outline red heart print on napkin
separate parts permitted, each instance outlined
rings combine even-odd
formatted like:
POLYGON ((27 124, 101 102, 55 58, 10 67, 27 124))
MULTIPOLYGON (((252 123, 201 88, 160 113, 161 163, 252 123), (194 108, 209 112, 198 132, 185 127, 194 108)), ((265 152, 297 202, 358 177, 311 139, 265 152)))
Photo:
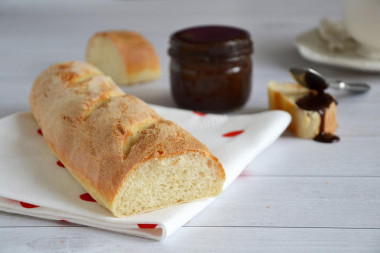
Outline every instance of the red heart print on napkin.
POLYGON ((198 111, 193 111, 196 115, 201 116, 205 116, 206 114, 207 113, 203 113, 198 111))
POLYGON ((234 131, 228 132, 222 135, 224 137, 234 137, 243 133, 245 131, 243 130, 238 130, 234 131))
POLYGON ((138 227, 142 229, 152 229, 156 228, 157 224, 138 224, 138 227))
POLYGON ((39 206, 31 204, 25 202, 21 202, 20 200, 20 205, 24 208, 35 208, 39 207, 39 206))
POLYGON ((96 202, 96 200, 92 198, 92 197, 89 193, 85 193, 80 195, 80 199, 84 200, 85 201, 92 202, 96 202))
POLYGON ((57 165, 63 168, 65 168, 64 164, 60 161, 58 160, 56 163, 57 165))

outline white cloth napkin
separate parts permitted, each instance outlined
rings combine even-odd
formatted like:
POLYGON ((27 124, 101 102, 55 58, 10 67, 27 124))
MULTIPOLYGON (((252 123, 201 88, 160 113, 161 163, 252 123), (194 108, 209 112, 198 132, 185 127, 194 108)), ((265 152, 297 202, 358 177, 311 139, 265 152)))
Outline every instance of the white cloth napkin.
MULTIPOLYGON (((175 206, 143 214, 125 218, 115 218, 110 212, 94 202, 81 186, 60 163, 47 146, 31 113, 20 113, 0 119, 0 210, 8 212, 55 220, 62 220, 70 222, 158 240, 164 239, 187 222, 209 204, 214 199, 209 199, 175 206)), ((186 129, 208 146, 211 151, 219 158, 226 171, 226 177, 225 188, 236 178, 257 155, 276 140, 286 128, 291 120, 289 114, 281 111, 271 111, 250 115, 242 115, 232 116, 208 114, 204 115, 195 112, 157 106, 152 107, 165 118, 176 122, 186 129)))

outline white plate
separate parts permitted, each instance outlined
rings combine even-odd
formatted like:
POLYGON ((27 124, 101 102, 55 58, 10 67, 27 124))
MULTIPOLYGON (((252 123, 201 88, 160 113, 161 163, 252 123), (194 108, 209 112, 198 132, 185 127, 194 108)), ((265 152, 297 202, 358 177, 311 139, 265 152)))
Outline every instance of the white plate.
POLYGON ((346 49, 340 52, 337 52, 329 50, 327 44, 320 36, 317 28, 310 31, 308 31, 298 36, 295 41, 298 50, 303 57, 311 61, 331 65, 350 68, 359 70, 363 71, 380 72, 380 60, 372 59, 365 58, 356 53, 356 47, 354 46, 346 49))

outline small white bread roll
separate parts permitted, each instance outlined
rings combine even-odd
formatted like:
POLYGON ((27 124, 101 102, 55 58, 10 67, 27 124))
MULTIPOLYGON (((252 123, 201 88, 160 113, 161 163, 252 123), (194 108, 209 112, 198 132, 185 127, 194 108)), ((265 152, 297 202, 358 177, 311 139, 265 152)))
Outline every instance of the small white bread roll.
POLYGON ((222 192, 225 175, 224 169, 218 159, 210 153, 207 147, 178 125, 161 117, 143 101, 133 96, 124 94, 110 78, 105 76, 95 67, 83 62, 66 62, 53 65, 41 73, 34 82, 30 96, 30 104, 32 112, 42 130, 44 138, 51 149, 70 172, 98 203, 110 210, 116 216, 127 216, 150 211, 181 203, 215 196, 222 192))
POLYGON ((311 111, 305 110, 296 105, 296 101, 301 98, 306 96, 312 91, 298 84, 290 83, 286 83, 281 85, 271 80, 268 85, 269 109, 276 110, 274 109, 288 111, 292 115, 292 120, 288 128, 292 132, 297 136, 302 138, 313 139, 319 134, 321 129, 324 129, 324 132, 330 134, 334 134, 337 128, 337 123, 336 118, 337 108, 335 102, 330 103, 324 112, 324 121, 321 117, 321 114, 316 111, 311 111))
POLYGON ((120 30, 115 30, 113 31, 105 31, 94 34, 90 39, 87 46, 86 57, 86 61, 97 67, 104 73, 112 78, 118 85, 128 85, 157 79, 161 74, 159 59, 152 44, 141 35, 136 32, 120 30))

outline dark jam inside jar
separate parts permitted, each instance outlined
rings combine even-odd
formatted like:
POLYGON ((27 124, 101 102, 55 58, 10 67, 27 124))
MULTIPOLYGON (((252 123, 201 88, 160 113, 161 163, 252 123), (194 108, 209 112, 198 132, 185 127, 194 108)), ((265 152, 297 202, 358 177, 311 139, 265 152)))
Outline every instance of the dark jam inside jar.
POLYGON ((178 31, 171 36, 169 54, 171 58, 170 68, 171 90, 176 103, 181 107, 188 109, 207 112, 225 112, 237 109, 244 105, 248 99, 251 91, 252 71, 252 61, 251 56, 253 51, 249 33, 246 31, 238 28, 222 26, 200 26, 178 31))

